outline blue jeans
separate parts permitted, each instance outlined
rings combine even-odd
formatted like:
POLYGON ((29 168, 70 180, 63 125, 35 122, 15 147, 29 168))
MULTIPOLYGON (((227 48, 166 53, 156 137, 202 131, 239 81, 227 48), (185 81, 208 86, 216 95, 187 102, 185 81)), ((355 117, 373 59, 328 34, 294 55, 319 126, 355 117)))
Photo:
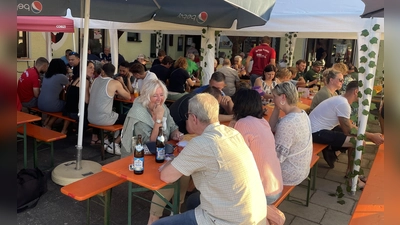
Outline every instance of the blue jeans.
POLYGON ((193 210, 189 210, 185 212, 184 213, 172 216, 164 217, 159 220, 155 221, 152 225, 178 225, 182 224, 189 225, 197 225, 197 222, 195 216, 195 211, 193 210))
POLYGON ((189 210, 193 210, 198 206, 200 205, 200 192, 198 191, 194 193, 193 193, 190 195, 188 197, 186 201, 186 209, 189 210))
POLYGON ((267 205, 271 205, 277 200, 278 200, 282 193, 283 192, 281 192, 277 194, 272 196, 266 196, 267 204, 267 205))
POLYGON ((251 74, 250 77, 251 85, 253 88, 256 79, 261 76, 256 74, 251 74))

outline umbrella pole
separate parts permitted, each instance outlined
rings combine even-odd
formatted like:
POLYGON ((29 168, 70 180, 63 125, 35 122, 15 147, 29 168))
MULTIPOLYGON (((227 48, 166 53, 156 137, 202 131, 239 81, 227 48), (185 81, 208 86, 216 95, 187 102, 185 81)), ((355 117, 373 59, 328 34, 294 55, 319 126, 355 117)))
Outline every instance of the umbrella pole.
POLYGON ((85 62, 87 62, 88 48, 89 29, 90 9, 90 0, 85 0, 84 25, 84 39, 82 49, 81 59, 82 59, 80 64, 81 68, 80 77, 80 83, 81 81, 79 96, 79 117, 81 118, 79 121, 78 134, 77 151, 76 170, 80 170, 81 168, 82 151, 83 133, 84 118, 85 110, 84 112, 85 107, 86 81, 87 67, 85 62))
POLYGON ((90 0, 85 0, 85 9, 84 32, 84 39, 81 56, 82 56, 80 66, 81 64, 80 81, 81 83, 79 95, 79 116, 81 119, 79 120, 78 137, 78 141, 76 146, 77 150, 77 157, 76 161, 71 161, 63 163, 56 167, 52 172, 52 180, 57 184, 64 186, 93 174, 101 171, 101 166, 99 163, 86 160, 82 160, 82 150, 83 130, 84 116, 85 94, 86 80, 87 68, 86 64, 87 60, 89 29, 90 0))

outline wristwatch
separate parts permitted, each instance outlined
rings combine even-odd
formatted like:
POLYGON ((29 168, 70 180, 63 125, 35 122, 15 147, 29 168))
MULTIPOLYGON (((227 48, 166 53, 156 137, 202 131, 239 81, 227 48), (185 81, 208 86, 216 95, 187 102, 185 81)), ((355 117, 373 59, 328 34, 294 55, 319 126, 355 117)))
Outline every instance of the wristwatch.
POLYGON ((159 124, 163 123, 162 122, 162 120, 158 119, 156 119, 156 123, 159 124))

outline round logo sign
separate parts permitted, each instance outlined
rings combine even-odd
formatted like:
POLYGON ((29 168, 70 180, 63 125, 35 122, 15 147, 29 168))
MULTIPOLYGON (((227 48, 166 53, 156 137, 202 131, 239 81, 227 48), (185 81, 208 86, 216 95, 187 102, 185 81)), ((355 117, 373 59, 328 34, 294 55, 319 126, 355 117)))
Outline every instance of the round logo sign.
POLYGON ((204 12, 204 11, 200 13, 197 17, 197 21, 200 25, 201 24, 207 21, 208 16, 207 12, 204 12))
POLYGON ((41 12, 43 8, 42 4, 40 3, 42 2, 37 1, 33 1, 31 5, 31 9, 33 13, 37 14, 41 12))

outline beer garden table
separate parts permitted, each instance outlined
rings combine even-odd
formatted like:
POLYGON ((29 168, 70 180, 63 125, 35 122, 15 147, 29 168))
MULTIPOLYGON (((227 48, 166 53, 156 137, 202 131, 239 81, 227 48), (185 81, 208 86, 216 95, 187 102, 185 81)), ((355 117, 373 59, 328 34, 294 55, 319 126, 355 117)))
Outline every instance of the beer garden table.
POLYGON ((144 170, 143 174, 139 175, 134 174, 133 171, 129 171, 129 165, 132 164, 132 157, 134 156, 129 156, 105 165, 102 168, 103 171, 108 172, 118 177, 125 178, 128 182, 128 225, 132 224, 132 196, 134 195, 139 198, 148 201, 150 201, 132 193, 147 191, 151 190, 162 199, 171 207, 173 213, 176 215, 179 213, 180 192, 179 188, 179 180, 178 180, 172 184, 168 184, 164 182, 160 179, 160 173, 158 169, 163 164, 155 162, 155 155, 145 155, 144 164, 144 170), (167 189, 169 188, 173 188, 174 192, 172 204, 159 193, 158 190, 163 189, 167 189), (136 184, 142 187, 134 188, 132 184, 136 184))
POLYGON ((41 120, 41 117, 33 115, 19 111, 17 111, 17 128, 21 126, 23 126, 23 130, 24 130, 23 134, 21 135, 17 133, 17 137, 19 137, 23 138, 24 146, 24 168, 27 168, 27 146, 26 127, 26 123, 28 123, 41 120))

